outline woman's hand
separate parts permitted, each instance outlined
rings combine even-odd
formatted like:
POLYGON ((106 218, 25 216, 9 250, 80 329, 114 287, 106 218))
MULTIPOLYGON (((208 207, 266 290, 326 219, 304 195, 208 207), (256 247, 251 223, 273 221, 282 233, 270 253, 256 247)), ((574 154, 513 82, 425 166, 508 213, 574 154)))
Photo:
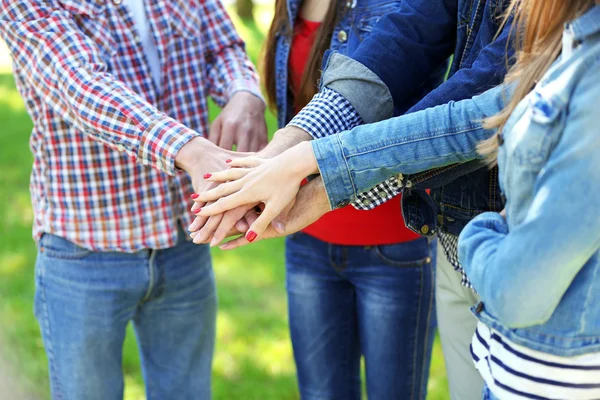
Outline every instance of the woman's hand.
POLYGON ((205 203, 215 202, 205 207, 196 215, 202 217, 210 217, 244 205, 264 204, 264 209, 258 218, 251 225, 246 235, 247 241, 252 242, 266 230, 271 222, 290 204, 297 194, 303 179, 310 175, 318 173, 318 167, 309 142, 304 142, 284 152, 275 158, 267 160, 251 157, 230 162, 231 169, 224 171, 206 175, 205 179, 210 182, 224 182, 214 189, 199 194, 195 201, 205 203))
MULTIPOLYGON (((325 188, 322 179, 318 177, 302 187, 294 201, 287 206, 284 210, 256 240, 260 240, 290 235, 303 229, 315 222, 323 215, 331 210, 325 188)), ((223 250, 231 250, 251 243, 246 236, 241 236, 219 246, 223 250)), ((245 217, 249 224, 253 224, 254 220, 258 218, 257 214, 250 214, 245 217)))

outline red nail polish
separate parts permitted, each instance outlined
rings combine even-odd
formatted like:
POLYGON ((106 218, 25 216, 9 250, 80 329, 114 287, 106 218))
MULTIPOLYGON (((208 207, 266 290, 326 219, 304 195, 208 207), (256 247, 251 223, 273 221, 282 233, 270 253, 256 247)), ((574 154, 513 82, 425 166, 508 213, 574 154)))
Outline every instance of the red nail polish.
POLYGON ((249 242, 253 242, 257 237, 257 234, 253 231, 249 231, 246 236, 246 238, 249 242))
POLYGON ((232 159, 228 159, 224 162, 229 163, 233 162, 232 161, 232 159))
POLYGON ((196 199, 199 197, 199 194, 195 193, 191 195, 191 198, 195 200, 196 199))
POLYGON ((208 173, 204 175, 204 179, 209 179, 212 175, 213 174, 208 173))
POLYGON ((201 208, 199 209, 198 210, 193 213, 197 215, 202 211, 202 210, 201 208))

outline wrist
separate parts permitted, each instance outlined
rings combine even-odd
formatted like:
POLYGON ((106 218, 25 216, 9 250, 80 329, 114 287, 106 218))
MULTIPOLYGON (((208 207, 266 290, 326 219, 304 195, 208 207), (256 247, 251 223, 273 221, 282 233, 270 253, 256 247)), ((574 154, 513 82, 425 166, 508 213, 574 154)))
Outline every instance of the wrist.
POLYGON ((311 175, 319 174, 318 165, 312 149, 311 142, 306 141, 297 145, 290 150, 294 154, 292 163, 295 167, 299 176, 303 179, 311 175))
POLYGON ((180 149, 175 158, 175 166, 189 173, 194 170, 197 169, 203 158, 208 157, 215 153, 214 151, 217 147, 205 138, 201 137, 195 137, 184 145, 180 149))
POLYGON ((288 126, 275 132, 273 140, 268 144, 266 148, 259 152, 259 156, 263 158, 272 158, 297 145, 301 143, 310 141, 313 138, 307 132, 299 128, 292 126, 288 126))

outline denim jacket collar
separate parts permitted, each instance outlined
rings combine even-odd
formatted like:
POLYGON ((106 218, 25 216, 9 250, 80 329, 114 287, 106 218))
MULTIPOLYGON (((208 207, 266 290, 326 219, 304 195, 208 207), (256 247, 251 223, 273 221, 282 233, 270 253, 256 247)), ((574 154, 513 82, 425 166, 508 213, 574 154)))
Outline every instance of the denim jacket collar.
POLYGON ((600 33, 600 5, 595 5, 583 15, 572 22, 571 24, 574 35, 575 40, 582 41, 591 36, 600 33))

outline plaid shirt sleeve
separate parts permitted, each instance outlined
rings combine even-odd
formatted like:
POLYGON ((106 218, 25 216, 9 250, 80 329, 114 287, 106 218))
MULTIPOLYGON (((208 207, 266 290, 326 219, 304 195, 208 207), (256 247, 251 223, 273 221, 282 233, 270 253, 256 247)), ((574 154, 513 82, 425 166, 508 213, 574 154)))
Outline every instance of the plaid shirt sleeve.
POLYGON ((98 45, 79 29, 72 15, 57 5, 54 1, 24 0, 13 1, 2 0, 0 12, 0 33, 9 47, 15 63, 23 70, 28 72, 26 76, 37 95, 53 106, 53 111, 61 115, 66 122, 73 125, 93 138, 118 151, 125 151, 141 163, 155 167, 171 175, 175 174, 174 158, 183 145, 200 134, 187 128, 158 110, 110 74, 98 45))
MULTIPOLYGON (((327 87, 314 96, 310 103, 295 116, 289 124, 302 129, 308 133, 315 139, 327 136, 351 129, 363 123, 362 119, 350 102, 337 92, 327 87)), ((399 177, 392 177, 387 181, 381 183, 367 192, 359 194, 356 202, 352 203, 353 207, 360 210, 370 210, 390 200, 400 193, 402 189, 402 183, 399 177)))
POLYGON ((201 1, 199 10, 202 22, 203 44, 205 51, 207 85, 210 95, 219 106, 223 107, 236 92, 247 91, 264 101, 260 88, 258 75, 245 50, 245 44, 238 34, 221 1, 217 0, 201 1))

